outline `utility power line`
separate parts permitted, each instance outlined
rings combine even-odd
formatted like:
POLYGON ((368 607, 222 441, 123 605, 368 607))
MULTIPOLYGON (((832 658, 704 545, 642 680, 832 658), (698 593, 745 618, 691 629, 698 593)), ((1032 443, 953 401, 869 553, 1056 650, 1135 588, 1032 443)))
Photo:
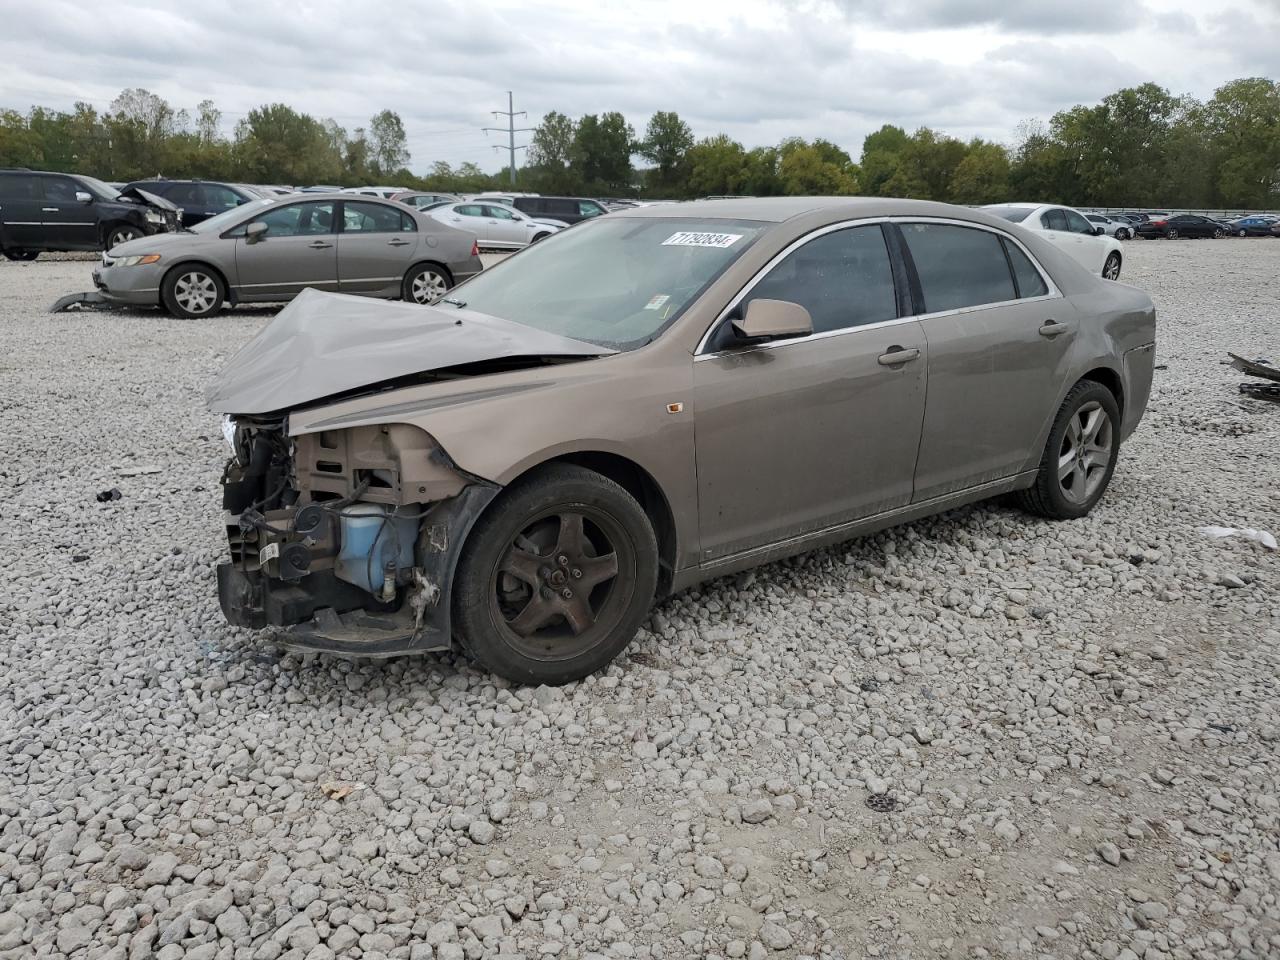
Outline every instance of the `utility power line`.
MULTIPOLYGON (((481 128, 486 132, 507 132, 509 137, 509 145, 505 149, 509 150, 509 166, 510 182, 513 187, 516 183, 516 171, 515 154, 517 149, 527 149, 527 145, 515 145, 515 133, 531 131, 536 128, 514 128, 514 120, 516 116, 527 116, 526 111, 515 112, 513 106, 513 93, 508 90, 508 111, 492 111, 494 117, 504 116, 508 117, 508 126, 504 128, 481 128)), ((494 145, 494 150, 502 150, 500 146, 494 145)))

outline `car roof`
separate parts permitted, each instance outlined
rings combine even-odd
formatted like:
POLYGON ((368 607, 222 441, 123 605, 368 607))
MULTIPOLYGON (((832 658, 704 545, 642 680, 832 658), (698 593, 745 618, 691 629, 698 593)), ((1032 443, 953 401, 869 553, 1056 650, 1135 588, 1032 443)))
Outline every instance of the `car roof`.
MULTIPOLYGON (((610 218, 642 218, 739 219, 779 223, 811 213, 825 213, 833 220, 896 216, 915 216, 973 220, 985 223, 991 218, 975 209, 930 201, 869 197, 759 197, 665 203, 614 211, 610 218)), ((1038 207, 1038 204, 1003 204, 1002 206, 1038 207)))

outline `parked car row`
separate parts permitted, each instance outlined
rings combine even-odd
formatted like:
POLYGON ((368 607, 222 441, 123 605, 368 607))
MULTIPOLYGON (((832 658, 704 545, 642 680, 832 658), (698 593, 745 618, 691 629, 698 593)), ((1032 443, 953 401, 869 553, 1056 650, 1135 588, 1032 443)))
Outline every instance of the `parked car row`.
MULTIPOLYGON (((1119 229, 1128 229, 1128 235, 1148 239, 1210 238, 1221 239, 1228 236, 1247 237, 1273 236, 1280 237, 1280 216, 1268 214, 1256 214, 1230 219, 1219 219, 1191 213, 1173 214, 1155 211, 1118 214, 1108 217, 1097 214, 1089 214, 1090 221, 1116 223, 1119 229)), ((1115 233, 1121 239, 1127 239, 1115 233)))
POLYGON ((202 221, 194 227, 117 244, 104 252, 92 278, 102 298, 116 304, 163 306, 177 316, 194 318, 214 314, 226 303, 286 301, 309 288, 427 304, 441 298, 451 286, 480 272, 482 266, 474 231, 457 229, 397 202, 362 195, 305 193, 254 199, 202 221))
POLYGON ((1051 204, 1007 203, 981 207, 984 211, 1038 233, 1091 272, 1106 279, 1115 280, 1119 278, 1123 263, 1122 246, 1114 235, 1108 236, 1104 226, 1092 222, 1082 213, 1072 208, 1051 204))

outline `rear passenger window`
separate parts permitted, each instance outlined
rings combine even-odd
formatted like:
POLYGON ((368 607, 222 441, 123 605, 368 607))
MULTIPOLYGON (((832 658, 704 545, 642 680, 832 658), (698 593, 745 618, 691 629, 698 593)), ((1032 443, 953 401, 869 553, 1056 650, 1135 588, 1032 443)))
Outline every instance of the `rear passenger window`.
POLYGON ((811 314, 814 333, 835 330, 893 319, 898 315, 889 257, 882 229, 877 225, 850 228, 820 236, 792 252, 751 290, 750 299, 775 299, 802 304, 811 314))
POLYGON ((344 201, 343 230, 348 233, 384 233, 405 231, 407 222, 409 230, 413 228, 411 219, 392 206, 358 201, 344 201))
POLYGON ((1001 242, 1004 246, 1014 273, 1018 297, 1023 298, 1047 295, 1048 289, 1042 276, 1029 259, 1015 243, 1002 238, 1001 242))
POLYGON ((1012 275, 998 236, 988 231, 953 225, 926 223, 904 223, 902 229, 919 278, 925 302, 925 312, 932 313, 1016 299, 1012 275))
POLYGON ((37 181, 35 176, 9 174, 0 176, 0 199, 17 200, 35 200, 37 195, 37 181))

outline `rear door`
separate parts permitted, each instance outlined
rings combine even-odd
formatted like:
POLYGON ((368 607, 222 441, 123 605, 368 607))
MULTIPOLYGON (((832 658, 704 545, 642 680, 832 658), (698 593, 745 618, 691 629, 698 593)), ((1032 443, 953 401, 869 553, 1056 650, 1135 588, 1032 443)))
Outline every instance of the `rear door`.
POLYGON ((98 245, 98 224, 91 196, 71 177, 55 175, 40 175, 44 200, 41 206, 41 219, 44 225, 44 233, 50 245, 58 248, 75 249, 96 249, 98 245), (88 201, 77 199, 77 193, 91 197, 88 201))
POLYGON ((270 301, 288 299, 307 287, 337 290, 336 223, 334 200, 324 200, 273 206, 252 220, 234 230, 239 292, 246 298, 270 301), (269 225, 267 235, 250 244, 244 233, 249 224, 259 222, 269 225))
POLYGON ((806 239, 767 268, 712 333, 694 361, 695 437, 702 561, 707 564, 909 504, 924 408, 927 346, 920 323, 905 317, 881 224, 838 226, 806 239), (735 340, 729 321, 754 298, 790 300, 808 308, 815 331, 810 335, 755 344, 735 340))
POLYGON ((199 195, 200 205, 205 218, 215 216, 247 202, 246 198, 236 191, 222 184, 212 183, 201 183, 199 195))
POLYGON ((462 203, 445 209, 437 218, 448 224, 473 233, 481 245, 485 244, 490 238, 490 226, 486 206, 478 203, 462 203))
POLYGON ((347 200, 342 203, 341 231, 338 235, 337 261, 339 288, 343 293, 376 294, 398 289, 416 253, 418 236, 416 223, 409 213, 390 203, 347 200))
POLYGON ((43 195, 39 178, 36 174, 16 173, 0 173, 0 241, 8 249, 39 249, 45 246, 45 230, 42 219, 43 195))
POLYGON ((1054 412, 1067 373, 1066 362, 1077 324, 1074 308, 1053 287, 1046 272, 1035 265, 1025 249, 1008 235, 972 225, 907 221, 898 225, 924 302, 916 305, 928 344, 928 396, 914 485, 915 503, 1015 475, 1040 454, 1037 446, 1043 427, 1054 412))

